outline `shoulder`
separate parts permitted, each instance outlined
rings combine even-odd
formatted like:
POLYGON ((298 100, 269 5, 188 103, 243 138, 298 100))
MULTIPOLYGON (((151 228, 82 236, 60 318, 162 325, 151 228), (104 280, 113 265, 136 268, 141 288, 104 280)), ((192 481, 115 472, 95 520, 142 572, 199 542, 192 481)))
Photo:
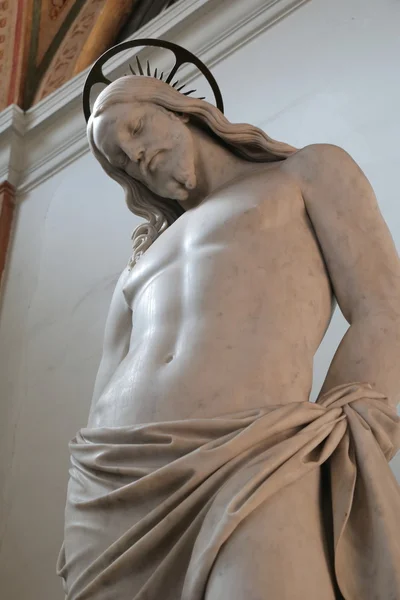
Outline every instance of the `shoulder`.
POLYGON ((311 144, 304 147, 297 151, 288 158, 291 159, 304 162, 319 162, 328 160, 332 160, 340 162, 345 162, 353 160, 348 153, 342 148, 334 144, 323 143, 311 144))
POLYGON ((343 148, 332 144, 312 144, 302 148, 286 159, 285 169, 298 179, 299 183, 306 185, 326 182, 331 181, 339 176, 353 176, 357 173, 362 177, 362 173, 355 161, 352 158, 343 148))

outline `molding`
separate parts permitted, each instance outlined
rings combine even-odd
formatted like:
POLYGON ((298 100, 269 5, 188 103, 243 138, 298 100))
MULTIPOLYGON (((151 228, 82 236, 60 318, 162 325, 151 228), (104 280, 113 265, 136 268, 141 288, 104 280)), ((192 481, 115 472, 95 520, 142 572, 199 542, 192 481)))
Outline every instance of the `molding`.
MULTIPOLYGON (((15 105, 0 113, 0 182, 6 179, 16 187, 18 196, 26 193, 88 151, 85 123, 81 108, 81 93, 89 69, 87 69, 24 113, 15 105)), ((181 0, 137 32, 134 37, 161 37, 185 46, 201 58, 208 66, 212 67, 309 0, 225 0, 181 0)), ((110 60, 105 73, 112 79, 126 72, 129 63, 132 59, 132 51, 118 55, 110 60)), ((191 65, 181 69, 179 78, 182 83, 188 83, 198 74, 191 65)), ((151 56, 152 50, 140 51, 140 56, 146 59, 151 56)), ((162 61, 157 60, 157 66, 163 68, 162 61)))
POLYGON ((25 115, 23 111, 17 105, 13 104, 0 113, 0 135, 6 132, 11 126, 15 131, 21 135, 24 135, 25 131, 25 115))
POLYGON ((6 181, 16 188, 21 178, 20 161, 24 140, 26 133, 26 115, 18 106, 13 104, 0 113, 0 184, 6 181))

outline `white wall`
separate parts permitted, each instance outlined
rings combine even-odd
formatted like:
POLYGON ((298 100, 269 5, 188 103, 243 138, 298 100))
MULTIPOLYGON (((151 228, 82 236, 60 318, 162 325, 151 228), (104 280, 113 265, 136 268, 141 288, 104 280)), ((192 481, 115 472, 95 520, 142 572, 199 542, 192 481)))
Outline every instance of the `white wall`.
MULTIPOLYGON (((124 206, 122 191, 104 175, 92 157, 87 154, 32 191, 20 202, 0 321, 0 479, 3 483, 3 510, 0 516, 0 587, 2 600, 63 599, 62 588, 53 571, 62 537, 63 511, 68 473, 67 442, 86 421, 95 374, 100 357, 103 328, 113 286, 130 255, 130 233, 136 221, 124 206)), ((331 142, 343 146, 360 163, 375 189, 385 218, 400 249, 400 214, 397 175, 400 165, 398 149, 400 92, 400 79, 398 75, 400 3, 389 0, 313 0, 212 68, 225 96, 226 114, 232 121, 248 121, 261 126, 272 136, 300 147, 311 142, 331 142)), ((346 327, 343 318, 337 314, 316 358, 315 390, 321 383, 336 346, 346 327)))
POLYGON ((88 154, 25 197, 19 208, 9 271, 0 323, 1 439, 0 453, 3 470, 1 480, 5 482, 0 563, 0 597, 4 600, 43 598, 62 598, 60 582, 53 571, 62 535, 62 516, 68 470, 67 442, 85 422, 94 379, 100 356, 104 323, 112 290, 119 272, 129 256, 132 219, 124 205, 123 194, 115 183, 103 176, 93 158, 88 154))

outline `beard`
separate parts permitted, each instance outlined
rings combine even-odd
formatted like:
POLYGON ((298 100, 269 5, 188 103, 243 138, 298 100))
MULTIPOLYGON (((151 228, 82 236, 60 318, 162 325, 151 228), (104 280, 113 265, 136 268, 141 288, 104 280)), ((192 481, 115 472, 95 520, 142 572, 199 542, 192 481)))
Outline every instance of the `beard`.
POLYGON ((182 201, 188 198, 190 192, 196 188, 197 182, 194 161, 187 157, 182 156, 178 157, 173 155, 170 157, 160 157, 157 163, 157 168, 154 172, 152 180, 148 182, 148 187, 154 192, 160 196, 171 199, 182 201))

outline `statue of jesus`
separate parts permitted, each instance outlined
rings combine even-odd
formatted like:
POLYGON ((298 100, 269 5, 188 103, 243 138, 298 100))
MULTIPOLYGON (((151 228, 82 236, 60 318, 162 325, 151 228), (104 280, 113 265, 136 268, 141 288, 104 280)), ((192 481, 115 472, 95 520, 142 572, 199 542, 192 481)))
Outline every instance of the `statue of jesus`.
POLYGON ((116 285, 106 326, 103 354, 95 385, 88 424, 71 443, 72 464, 66 512, 65 540, 59 564, 68 600, 363 600, 400 598, 399 491, 388 464, 399 444, 399 422, 395 409, 400 397, 400 261, 368 180, 350 156, 336 145, 316 144, 299 149, 274 141, 256 126, 230 123, 219 109, 205 101, 186 96, 154 77, 132 75, 115 80, 97 98, 88 125, 89 146, 105 172, 124 187, 128 209, 145 220, 133 234, 133 256, 116 285), (330 323, 335 299, 350 326, 335 355, 316 404, 309 402, 314 355, 330 323))

